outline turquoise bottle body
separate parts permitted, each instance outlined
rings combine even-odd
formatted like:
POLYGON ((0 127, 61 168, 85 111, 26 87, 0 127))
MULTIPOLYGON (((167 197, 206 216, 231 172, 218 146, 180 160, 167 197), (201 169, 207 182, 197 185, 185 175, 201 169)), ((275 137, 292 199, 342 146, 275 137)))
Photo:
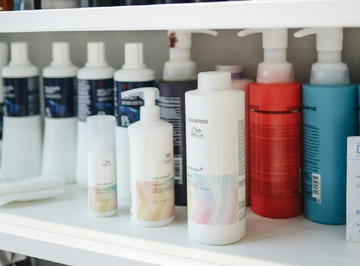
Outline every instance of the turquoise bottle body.
POLYGON ((346 224, 346 161, 347 137, 357 135, 357 86, 352 84, 331 85, 307 84, 303 84, 303 156, 304 160, 303 175, 304 213, 305 217, 315 222, 325 224, 346 224))

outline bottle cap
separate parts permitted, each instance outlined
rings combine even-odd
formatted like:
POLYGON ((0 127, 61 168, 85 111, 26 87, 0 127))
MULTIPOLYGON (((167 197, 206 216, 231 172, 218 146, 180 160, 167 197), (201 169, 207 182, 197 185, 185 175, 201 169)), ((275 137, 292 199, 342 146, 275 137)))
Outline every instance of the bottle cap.
POLYGON ((101 67, 108 66, 108 63, 106 62, 105 55, 105 46, 104 42, 89 42, 87 45, 87 63, 84 65, 87 67, 101 67))
POLYGON ((51 66, 71 66, 72 64, 72 62, 70 60, 70 52, 69 43, 67 42, 54 42, 52 45, 52 59, 51 66))
POLYGON ((146 66, 143 61, 143 44, 141 43, 125 43, 125 62, 123 66, 121 67, 124 69, 144 69, 147 67, 146 66))
POLYGON ((316 34, 316 45, 317 51, 341 51, 343 47, 343 29, 341 28, 305 28, 297 32, 293 35, 297 38, 300 38, 308 35, 315 34, 316 34))
POLYGON ((28 59, 28 44, 25 42, 14 42, 12 43, 11 44, 11 59, 9 65, 12 66, 25 66, 30 65, 30 61, 28 59))
POLYGON ((87 126, 88 136, 87 140, 88 152, 102 153, 111 152, 115 152, 115 125, 116 127, 115 117, 111 115, 95 115, 87 118, 87 126))
POLYGON ((153 87, 143 87, 145 88, 141 88, 129 90, 126 91, 121 93, 121 98, 128 97, 132 97, 137 96, 144 100, 144 106, 140 106, 140 120, 143 121, 153 121, 160 120, 160 109, 156 104, 156 100, 159 99, 159 91, 157 88, 153 87))
POLYGON ((231 88, 231 76, 229 72, 211 71, 209 72, 202 72, 198 74, 198 89, 202 91, 209 91, 226 90, 230 90, 231 88))
POLYGON ((231 80, 235 80, 242 79, 243 77, 243 66, 241 65, 217 65, 216 67, 216 71, 227 72, 229 72, 231 75, 231 80))

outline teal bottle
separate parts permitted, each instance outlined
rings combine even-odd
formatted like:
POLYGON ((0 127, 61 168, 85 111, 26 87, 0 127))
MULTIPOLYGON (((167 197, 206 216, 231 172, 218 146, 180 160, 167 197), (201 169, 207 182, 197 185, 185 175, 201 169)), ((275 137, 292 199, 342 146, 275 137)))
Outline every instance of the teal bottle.
POLYGON ((350 83, 347 65, 341 62, 341 56, 343 32, 341 28, 308 28, 295 33, 295 37, 301 37, 313 33, 317 34, 318 63, 313 64, 311 73, 310 84, 304 84, 302 93, 303 101, 303 180, 304 214, 306 218, 317 223, 338 225, 346 223, 346 163, 347 137, 357 135, 357 86, 350 83))

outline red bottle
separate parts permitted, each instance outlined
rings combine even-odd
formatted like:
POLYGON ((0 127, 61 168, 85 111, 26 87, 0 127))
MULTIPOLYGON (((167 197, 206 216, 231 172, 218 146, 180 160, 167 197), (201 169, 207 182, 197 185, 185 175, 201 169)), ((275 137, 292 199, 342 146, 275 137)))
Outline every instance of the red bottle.
POLYGON ((13 10, 13 0, 0 0, 0 11, 9 11, 13 10))

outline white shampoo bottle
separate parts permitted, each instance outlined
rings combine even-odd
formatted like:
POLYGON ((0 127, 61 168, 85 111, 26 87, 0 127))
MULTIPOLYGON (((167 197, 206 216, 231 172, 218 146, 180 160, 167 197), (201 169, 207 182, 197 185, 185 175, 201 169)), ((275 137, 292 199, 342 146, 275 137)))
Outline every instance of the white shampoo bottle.
POLYGON ((87 127, 86 120, 88 116, 95 115, 114 115, 114 84, 113 77, 115 69, 109 66, 105 58, 105 44, 102 42, 87 43, 87 62, 83 68, 79 69, 77 79, 78 77, 78 127, 77 150, 76 182, 82 189, 88 189, 87 161, 86 157, 87 145, 87 127))
POLYGON ((2 69, 5 108, 4 106, 3 151, 1 161, 3 177, 8 180, 16 180, 39 175, 41 171, 42 149, 42 127, 40 111, 39 88, 39 71, 37 67, 31 64, 28 58, 28 47, 27 43, 11 43, 11 59, 9 65, 2 69))
POLYGON ((128 127, 129 133, 129 145, 131 197, 131 219, 134 224, 147 227, 155 227, 167 225, 173 221, 175 217, 174 209, 175 205, 174 198, 174 175, 173 152, 173 125, 160 119, 160 108, 156 105, 155 100, 159 98, 159 92, 157 88, 149 87, 131 90, 122 93, 121 97, 137 96, 141 98, 145 101, 145 105, 140 108, 140 121, 133 123, 128 127))
POLYGON ((54 175, 63 177, 67 183, 71 183, 75 182, 76 170, 76 142, 77 134, 76 97, 76 77, 78 68, 71 63, 70 58, 70 54, 69 43, 54 42, 52 46, 52 51, 53 57, 50 66, 43 69, 43 75, 45 106, 45 124, 43 150, 42 173, 45 177, 54 175))
POLYGON ((244 91, 231 90, 231 77, 229 72, 203 72, 198 75, 198 89, 187 92, 185 100, 186 108, 187 167, 188 189, 188 233, 195 240, 202 243, 212 245, 223 245, 238 242, 246 233, 245 210, 245 126, 244 91))

